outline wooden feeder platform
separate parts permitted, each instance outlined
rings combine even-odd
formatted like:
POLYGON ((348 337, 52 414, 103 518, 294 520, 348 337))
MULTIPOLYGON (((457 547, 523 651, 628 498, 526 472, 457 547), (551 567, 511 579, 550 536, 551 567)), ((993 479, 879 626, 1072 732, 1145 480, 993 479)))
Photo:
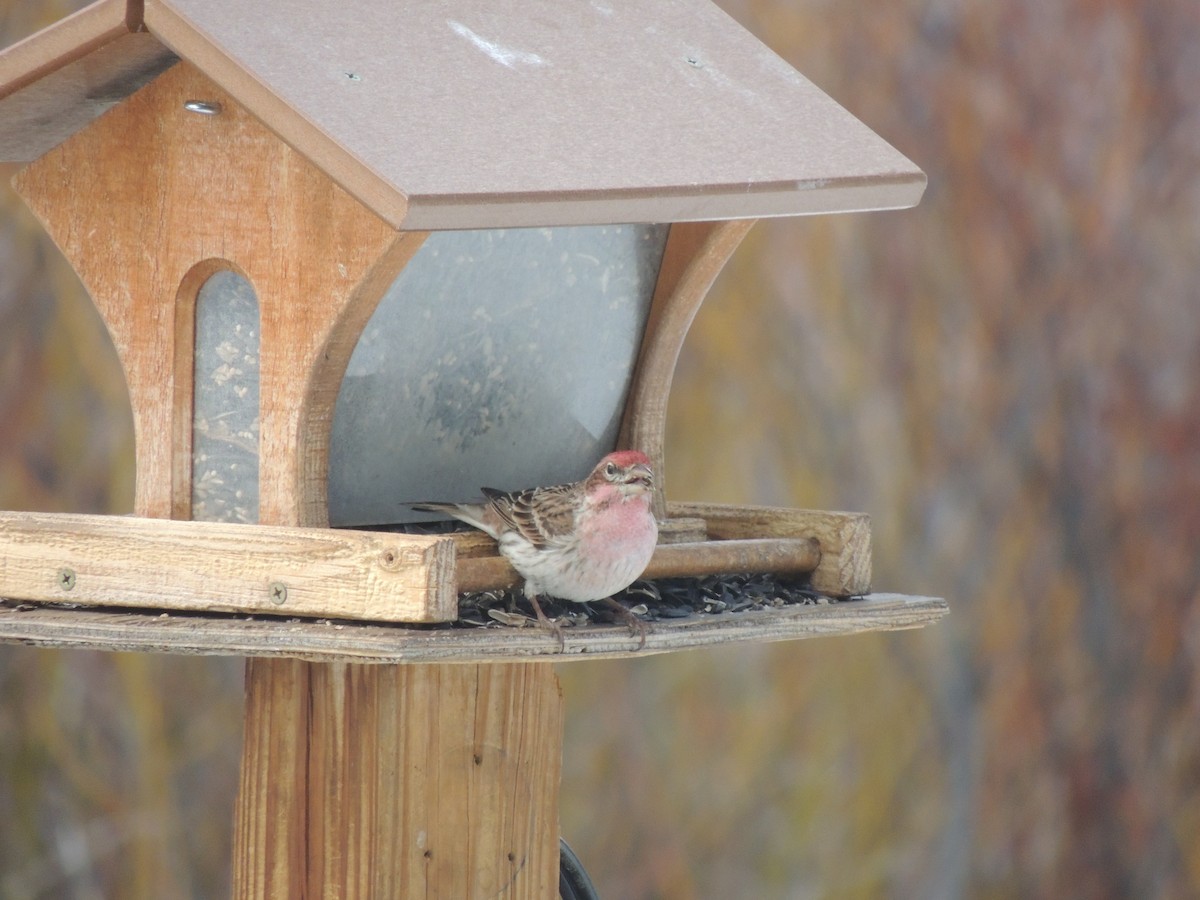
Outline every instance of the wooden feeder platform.
POLYGON ((643 641, 622 624, 563 628, 564 644, 540 627, 453 627, 459 592, 504 589, 519 580, 490 539, 476 532, 437 536, 52 514, 0 513, 0 557, 7 561, 0 588, 27 600, 0 606, 0 640, 42 646, 371 663, 558 661, 639 656, 701 647, 919 627, 946 615, 948 605, 940 598, 870 592, 870 529, 864 515, 783 509, 673 503, 646 579, 738 572, 781 572, 804 576, 823 599, 818 603, 788 603, 740 612, 701 613, 651 622, 643 641))
POLYGON ((654 622, 642 648, 624 625, 589 626, 564 630, 565 647, 560 651, 554 637, 537 628, 424 629, 338 620, 267 619, 217 614, 156 613, 116 608, 101 611, 27 606, 0 607, 0 641, 44 647, 254 657, 289 657, 315 662, 389 663, 476 663, 528 661, 532 657, 555 662, 635 657, 694 648, 915 628, 934 622, 948 612, 944 599, 880 593, 822 605, 794 605, 772 610, 698 615, 688 619, 654 622))

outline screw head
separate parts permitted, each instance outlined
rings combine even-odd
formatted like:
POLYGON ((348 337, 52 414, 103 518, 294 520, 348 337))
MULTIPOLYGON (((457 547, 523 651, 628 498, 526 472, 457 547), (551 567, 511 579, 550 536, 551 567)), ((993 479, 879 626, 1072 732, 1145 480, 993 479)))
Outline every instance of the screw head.
POLYGON ((269 595, 271 602, 277 605, 281 605, 285 603, 287 599, 288 591, 287 586, 281 582, 275 581, 270 584, 269 589, 269 595))
POLYGON ((59 570, 58 577, 58 585, 62 590, 69 591, 75 587, 76 581, 76 574, 73 569, 65 567, 59 570))
POLYGON ((218 115, 222 109, 220 102, 197 100, 189 100, 184 103, 184 108, 189 111, 203 115, 218 115))

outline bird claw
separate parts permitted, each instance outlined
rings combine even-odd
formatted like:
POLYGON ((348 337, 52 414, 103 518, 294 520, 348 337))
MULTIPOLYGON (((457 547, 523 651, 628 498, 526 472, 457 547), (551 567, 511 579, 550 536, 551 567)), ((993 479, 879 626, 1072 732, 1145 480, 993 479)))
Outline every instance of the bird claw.
MULTIPOLYGON (((613 598, 609 597, 601 601, 611 608, 615 618, 622 620, 629 629, 631 637, 638 638, 638 650, 644 649, 651 625, 637 614, 647 612, 646 604, 638 604, 632 610, 613 598)), ((537 623, 552 633, 557 639, 559 653, 565 652, 564 624, 571 627, 577 623, 569 617, 565 623, 547 617, 536 597, 531 595, 527 595, 537 618, 537 623)), ((531 623, 530 617, 519 614, 505 613, 499 610, 491 609, 487 612, 492 618, 507 625, 522 627, 531 623)))
POLYGON ((562 629, 562 625, 549 619, 545 614, 540 605, 535 595, 527 594, 528 598, 537 616, 538 622, 553 633, 557 637, 559 654, 565 651, 565 637, 562 629))
MULTIPOLYGON (((622 619, 629 628, 631 636, 639 639, 638 650, 645 648, 647 636, 650 630, 650 625, 633 611, 610 596, 603 601, 612 608, 617 618, 622 619)), ((644 604, 639 604, 637 608, 643 611, 647 610, 644 604)))
POLYGON ((494 608, 487 610, 488 617, 508 627, 521 628, 540 625, 552 632, 558 638, 559 652, 565 651, 565 639, 561 624, 548 618, 537 608, 539 615, 536 622, 527 615, 518 612, 512 613, 494 608))

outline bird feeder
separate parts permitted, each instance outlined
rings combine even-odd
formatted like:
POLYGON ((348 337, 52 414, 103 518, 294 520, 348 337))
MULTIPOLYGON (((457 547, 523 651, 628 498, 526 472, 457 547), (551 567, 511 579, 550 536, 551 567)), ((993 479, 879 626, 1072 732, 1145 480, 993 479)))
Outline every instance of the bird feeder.
POLYGON ((945 613, 942 600, 870 593, 869 521, 858 514, 665 502, 664 419, 674 364, 697 306, 755 218, 913 206, 926 181, 919 170, 706 0, 655 3, 457 2, 396 5, 344 0, 336 13, 288 0, 101 0, 0 54, 0 161, 24 164, 13 184, 79 274, 109 330, 126 376, 135 425, 136 513, 129 517, 0 513, 0 596, 28 601, 0 610, 0 639, 48 646, 247 656, 245 746, 235 821, 234 893, 238 896, 552 896, 558 883, 562 703, 551 661, 921 625, 945 613), (654 460, 662 540, 647 577, 745 571, 809 572, 814 588, 848 602, 654 623, 643 646, 620 625, 571 628, 563 646, 540 629, 454 629, 459 592, 510 585, 515 575, 485 537, 379 531, 405 519, 405 501, 470 498, 484 484, 507 489, 572 480, 614 447, 640 448, 654 460))

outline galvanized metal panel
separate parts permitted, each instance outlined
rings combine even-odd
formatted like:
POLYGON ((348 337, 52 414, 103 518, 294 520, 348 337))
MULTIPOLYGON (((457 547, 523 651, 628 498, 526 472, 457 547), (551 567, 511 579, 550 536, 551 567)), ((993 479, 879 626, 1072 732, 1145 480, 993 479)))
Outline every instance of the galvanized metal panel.
POLYGON ((336 406, 330 449, 329 510, 334 525, 379 524, 429 517, 406 509, 405 502, 436 499, 461 500, 476 498, 480 486, 510 489, 575 480, 614 447, 666 240, 666 226, 597 226, 573 228, 454 232, 432 234, 381 302, 350 360, 336 406))
POLYGON ((196 520, 232 523, 258 523, 259 477, 260 376, 259 367, 260 308, 253 287, 240 275, 227 269, 216 273, 202 285, 196 297, 192 466, 192 518, 196 520))

